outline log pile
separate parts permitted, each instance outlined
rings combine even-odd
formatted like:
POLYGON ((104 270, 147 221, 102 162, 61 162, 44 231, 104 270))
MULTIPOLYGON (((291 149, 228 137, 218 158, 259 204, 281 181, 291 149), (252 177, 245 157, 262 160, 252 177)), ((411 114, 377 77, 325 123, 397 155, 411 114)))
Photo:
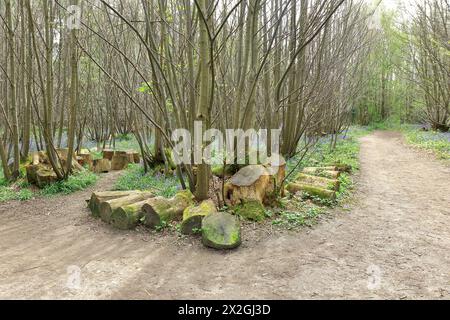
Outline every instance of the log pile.
POLYGON ((286 188, 290 193, 294 194, 299 192, 303 192, 311 196, 317 197, 322 199, 335 201, 336 197, 336 192, 340 189, 339 178, 341 172, 346 172, 351 171, 351 167, 342 165, 340 166, 314 167, 307 167, 302 170, 302 172, 297 175, 293 182, 289 183, 286 188))
POLYGON ((194 197, 189 190, 184 190, 179 192, 172 198, 167 198, 156 196, 150 191, 138 191, 116 191, 94 192, 91 197, 87 202, 93 216, 101 218, 104 222, 109 223, 119 229, 133 229, 141 222, 148 227, 154 228, 160 225, 164 222, 168 223, 174 220, 181 220, 183 216, 183 211, 194 204, 194 197))
MULTIPOLYGON (((52 167, 46 153, 42 151, 32 153, 31 162, 25 166, 27 180, 30 184, 34 184, 40 188, 42 188, 49 184, 55 183, 58 179, 57 176, 52 167)), ((66 164, 67 166, 68 149, 57 149, 56 152, 60 164, 65 170, 66 164)), ((72 172, 79 172, 85 169, 77 162, 77 160, 74 154, 71 165, 72 169, 72 172)))

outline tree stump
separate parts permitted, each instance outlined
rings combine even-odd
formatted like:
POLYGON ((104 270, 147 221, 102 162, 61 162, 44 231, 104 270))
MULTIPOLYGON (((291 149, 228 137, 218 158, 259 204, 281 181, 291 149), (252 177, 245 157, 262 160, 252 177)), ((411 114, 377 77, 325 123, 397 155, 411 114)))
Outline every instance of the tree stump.
POLYGON ((106 149, 104 149, 103 152, 103 159, 107 159, 111 161, 114 155, 114 150, 106 149))
POLYGON ((271 195, 275 192, 275 188, 280 186, 285 174, 285 164, 278 167, 268 167, 261 165, 249 165, 239 170, 225 185, 225 200, 233 206, 247 200, 256 200, 262 203, 270 203, 271 199, 271 195))
POLYGON ((130 163, 129 159, 130 161, 129 155, 120 153, 117 152, 112 158, 111 165, 111 169, 114 170, 122 170, 130 163))
POLYGON ((93 161, 93 171, 96 173, 106 173, 110 171, 111 169, 111 161, 105 158, 103 159, 98 159, 93 161))
POLYGON ((41 166, 37 169, 36 174, 36 183, 39 188, 43 188, 48 185, 57 182, 58 179, 56 173, 50 168, 48 168, 41 166))

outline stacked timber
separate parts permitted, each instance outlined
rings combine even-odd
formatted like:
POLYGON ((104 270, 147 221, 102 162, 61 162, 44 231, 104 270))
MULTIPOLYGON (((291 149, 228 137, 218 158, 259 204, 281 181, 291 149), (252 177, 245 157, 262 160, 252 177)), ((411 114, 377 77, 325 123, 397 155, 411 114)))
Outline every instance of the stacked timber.
POLYGON ((288 184, 286 188, 289 192, 294 194, 300 192, 308 193, 308 195, 327 200, 336 200, 336 192, 340 189, 339 178, 341 172, 348 172, 352 170, 349 166, 339 165, 337 166, 315 167, 306 167, 295 177, 294 181, 288 184))
POLYGON ((174 220, 181 220, 185 209, 194 205, 194 197, 189 190, 185 190, 178 192, 173 198, 155 197, 153 192, 147 191, 116 191, 94 192, 89 200, 87 200, 88 206, 91 212, 94 217, 99 217, 105 222, 112 224, 115 228, 122 229, 133 229, 141 222, 148 227, 154 228, 159 225, 170 222, 174 220))
MULTIPOLYGON (((34 184, 40 188, 42 188, 57 181, 58 178, 51 165, 46 152, 43 151, 33 152, 31 159, 31 163, 25 165, 27 180, 30 184, 34 184)), ((62 168, 66 169, 68 157, 68 149, 56 149, 57 160, 59 164, 62 168)), ((71 168, 72 172, 78 172, 84 170, 84 169, 78 162, 74 154, 71 164, 71 168)))

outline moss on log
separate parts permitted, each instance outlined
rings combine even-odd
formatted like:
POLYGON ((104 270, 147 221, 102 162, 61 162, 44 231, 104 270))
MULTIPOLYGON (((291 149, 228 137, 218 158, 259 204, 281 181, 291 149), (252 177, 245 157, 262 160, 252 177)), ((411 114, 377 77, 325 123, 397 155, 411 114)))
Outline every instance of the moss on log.
POLYGON ((304 192, 312 196, 315 196, 321 198, 321 199, 334 200, 336 199, 336 192, 318 187, 310 185, 297 183, 289 183, 286 188, 289 192, 294 194, 298 192, 304 192))
POLYGON ((138 193, 127 196, 101 202, 99 209, 99 214, 101 219, 109 224, 111 221, 111 216, 113 211, 118 208, 124 206, 141 201, 149 199, 154 196, 152 192, 138 192, 138 193))
POLYGON ((303 173, 316 176, 323 177, 331 179, 336 179, 340 176, 340 172, 336 170, 336 167, 307 167, 302 170, 303 173), (329 170, 332 169, 334 170, 329 170))
POLYGON ((204 217, 208 216, 209 214, 216 213, 217 211, 215 204, 211 199, 201 202, 198 206, 192 205, 185 209, 183 213, 183 220, 181 224, 181 233, 186 234, 193 234, 196 229, 201 230, 201 223, 204 217))
POLYGON ((184 190, 179 192, 172 198, 157 197, 150 199, 147 203, 143 205, 142 209, 144 216, 143 222, 147 227, 154 228, 159 225, 163 222, 169 222, 181 218, 185 209, 190 206, 194 204, 194 197, 192 193, 188 190, 184 190))
POLYGON ((245 219, 259 222, 260 221, 264 220, 265 216, 265 208, 263 204, 257 200, 247 199, 248 200, 243 200, 242 203, 234 207, 234 212, 241 217, 245 219))
POLYGON ((331 190, 335 190, 335 191, 339 190, 339 180, 309 175, 303 173, 299 173, 294 180, 302 184, 306 184, 316 186, 325 189, 331 190))
POLYGON ((146 204, 149 200, 149 199, 134 203, 124 206, 118 208, 113 211, 111 217, 111 224, 116 228, 124 230, 130 229, 134 229, 138 224, 140 220, 143 216, 142 208, 144 204, 146 204))
POLYGON ((241 243, 241 233, 239 220, 234 216, 230 214, 222 212, 214 213, 207 216, 202 220, 202 241, 205 246, 217 249, 232 249, 238 247, 241 243))

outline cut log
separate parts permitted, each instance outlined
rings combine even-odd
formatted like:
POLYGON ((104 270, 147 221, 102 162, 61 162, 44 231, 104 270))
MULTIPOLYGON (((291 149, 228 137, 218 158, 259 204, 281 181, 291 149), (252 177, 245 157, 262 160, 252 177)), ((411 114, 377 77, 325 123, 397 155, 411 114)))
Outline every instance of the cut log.
POLYGON ((303 173, 299 173, 294 180, 302 184, 307 184, 319 187, 325 189, 338 191, 339 189, 339 180, 309 175, 303 173))
POLYGON ((185 209, 190 206, 194 204, 194 197, 189 190, 184 190, 177 193, 174 197, 169 199, 162 197, 156 197, 150 200, 145 204, 144 204, 142 209, 144 216, 144 223, 147 227, 154 228, 164 222, 170 222, 177 219, 181 218, 185 209))
POLYGON ((57 182, 58 179, 56 174, 51 168, 41 167, 36 171, 36 183, 39 188, 42 188, 50 184, 57 182))
POLYGON ((128 196, 139 193, 139 191, 105 191, 103 192, 96 192, 92 193, 90 200, 88 200, 88 206, 92 213, 92 215, 97 217, 100 215, 99 212, 100 205, 102 202, 120 198, 128 196))
POLYGON ((124 154, 117 152, 116 153, 112 158, 111 165, 111 169, 114 170, 122 170, 127 167, 127 165, 131 162, 128 160, 130 160, 129 156, 126 153, 124 154))
POLYGON ((304 192, 310 195, 311 196, 315 196, 321 198, 321 199, 334 200, 336 199, 336 192, 318 187, 305 184, 295 183, 289 183, 286 188, 289 192, 294 194, 298 192, 304 192))
POLYGON ((106 222, 110 224, 112 212, 116 209, 127 205, 149 199, 155 195, 151 192, 138 192, 138 193, 127 196, 101 202, 99 209, 99 214, 101 219, 106 222))
POLYGON ((217 211, 215 204, 211 199, 202 202, 197 206, 191 206, 185 209, 183 213, 183 220, 181 224, 181 233, 186 234, 194 234, 196 230, 200 230, 202 221, 204 217, 208 216, 209 214, 216 213, 217 211))
POLYGON ((119 207, 112 212, 111 219, 111 224, 116 228, 124 230, 130 229, 134 229, 138 224, 143 216, 142 208, 144 204, 148 203, 149 200, 144 200, 142 201, 119 207))
POLYGON ((103 152, 103 159, 107 159, 111 161, 114 155, 114 150, 106 149, 104 149, 103 152))
POLYGON ((78 157, 81 157, 81 161, 77 162, 82 166, 87 165, 90 170, 94 169, 93 168, 93 159, 92 154, 88 153, 90 152, 84 153, 80 153, 82 152, 78 153, 78 157))
POLYGON ((133 162, 137 164, 141 163, 140 162, 140 154, 138 152, 132 151, 127 152, 130 154, 131 154, 132 159, 132 163, 133 162))
POLYGON ((217 249, 232 249, 238 247, 241 243, 241 233, 239 220, 234 216, 228 213, 218 212, 207 216, 202 221, 202 241, 205 246, 217 249))
POLYGON ((111 161, 105 158, 103 159, 98 159, 93 161, 93 171, 96 173, 105 173, 110 171, 111 169, 111 161))
POLYGON ((323 177, 331 179, 335 179, 339 178, 340 172, 335 170, 336 168, 337 167, 307 167, 302 170, 303 173, 311 175, 323 177), (330 168, 334 169, 330 171, 330 168))

